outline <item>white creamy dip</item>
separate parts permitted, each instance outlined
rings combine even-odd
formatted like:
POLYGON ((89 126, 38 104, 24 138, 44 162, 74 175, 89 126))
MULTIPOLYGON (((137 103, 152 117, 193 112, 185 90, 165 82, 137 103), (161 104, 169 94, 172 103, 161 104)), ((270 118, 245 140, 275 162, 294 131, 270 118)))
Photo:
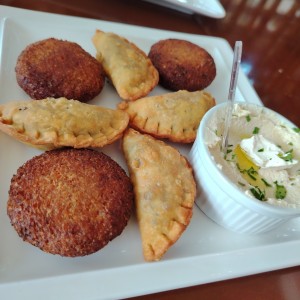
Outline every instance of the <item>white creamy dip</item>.
POLYGON ((298 163, 297 159, 293 159, 292 152, 285 153, 282 149, 271 142, 262 135, 260 134, 255 134, 250 138, 241 140, 240 145, 241 148, 244 152, 251 160, 255 165, 261 168, 267 168, 286 169, 298 163))
POLYGON ((205 133, 205 141, 215 162, 225 175, 250 197, 276 205, 300 208, 300 136, 299 129, 294 126, 282 122, 276 114, 261 107, 253 106, 248 106, 246 110, 241 102, 240 104, 235 104, 229 134, 228 149, 225 155, 221 150, 222 135, 224 128, 225 109, 218 111, 208 124, 205 133))

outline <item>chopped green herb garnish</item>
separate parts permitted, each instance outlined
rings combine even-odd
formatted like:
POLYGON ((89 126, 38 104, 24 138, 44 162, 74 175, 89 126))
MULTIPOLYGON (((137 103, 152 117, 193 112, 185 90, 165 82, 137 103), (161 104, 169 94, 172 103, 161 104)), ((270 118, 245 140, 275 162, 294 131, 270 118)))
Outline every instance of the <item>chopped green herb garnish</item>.
POLYGON ((293 129, 296 133, 300 133, 300 128, 294 127, 293 129))
POLYGON ((255 198, 262 201, 266 201, 265 192, 260 189, 260 188, 256 186, 257 187, 250 188, 251 193, 252 193, 255 198))
POLYGON ((229 161, 227 158, 227 154, 231 153, 233 150, 231 149, 227 149, 234 146, 231 144, 230 143, 227 147, 226 154, 225 152, 224 159, 228 161, 229 161))
POLYGON ((286 188, 282 185, 280 185, 276 182, 278 181, 273 182, 275 183, 276 187, 275 195, 276 199, 284 199, 286 196, 287 192, 286 188))
POLYGON ((257 151, 260 152, 264 152, 264 148, 261 148, 257 151))
POLYGON ((248 176, 254 180, 256 180, 256 178, 257 177, 253 176, 258 174, 257 171, 255 171, 253 167, 251 167, 247 170, 246 171, 248 176))
POLYGON ((245 185, 245 184, 239 181, 238 180, 238 184, 244 187, 245 185))
POLYGON ((254 134, 258 134, 260 130, 260 128, 256 127, 255 127, 252 133, 254 134))
POLYGON ((246 118, 247 122, 250 122, 251 120, 251 119, 250 115, 247 115, 246 118))
POLYGON ((254 176, 258 174, 256 170, 252 167, 251 167, 248 169, 241 169, 238 163, 236 165, 239 171, 244 174, 245 173, 251 178, 254 180, 258 179, 254 176))
POLYGON ((228 158, 226 154, 226 161, 230 162, 234 162, 235 160, 236 154, 234 153, 232 153, 231 158, 228 158))
POLYGON ((280 158, 284 160, 284 161, 288 161, 292 162, 293 158, 293 149, 292 149, 288 151, 287 151, 283 154, 279 153, 278 156, 280 158))
POLYGON ((288 145, 293 146, 293 143, 291 142, 289 142, 288 145))
POLYGON ((273 186, 269 183, 263 178, 260 179, 264 182, 263 183, 268 187, 269 187, 273 186))

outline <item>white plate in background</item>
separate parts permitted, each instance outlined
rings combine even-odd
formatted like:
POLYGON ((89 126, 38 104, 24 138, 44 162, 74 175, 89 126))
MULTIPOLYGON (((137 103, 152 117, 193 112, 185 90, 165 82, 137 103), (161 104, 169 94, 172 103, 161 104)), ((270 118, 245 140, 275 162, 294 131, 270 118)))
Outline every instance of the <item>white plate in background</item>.
POLYGON ((213 18, 222 18, 226 16, 226 12, 224 8, 221 3, 217 0, 143 0, 145 1, 173 9, 186 13, 191 14, 195 13, 207 16, 213 18))
MULTIPOLYGON (((85 257, 75 258, 66 258, 45 253, 33 246, 22 241, 12 227, 6 214, 6 203, 11 178, 19 166, 41 151, 28 147, 0 132, 0 299, 86 299, 117 299, 179 288, 293 266, 300 264, 300 220, 295 220, 286 224, 277 230, 260 236, 245 236, 228 231, 212 222, 195 206, 191 224, 177 242, 166 254, 160 262, 147 263, 143 260, 141 242, 136 221, 134 215, 122 234, 97 253, 85 257)), ((96 28, 117 33, 135 43, 147 53, 153 43, 161 39, 174 37, 189 40, 207 49, 215 59, 217 70, 216 80, 206 89, 212 93, 218 103, 226 101, 228 92, 232 59, 232 49, 225 40, 218 38, 166 31, 96 20, 36 12, 0 6, 0 103, 29 98, 17 84, 14 69, 18 55, 30 43, 49 37, 54 37, 76 42, 93 55, 95 51, 91 40, 96 28)), ((258 96, 243 73, 240 73, 236 96, 237 100, 255 103, 260 103, 258 96)), ((115 108, 120 100, 113 88, 107 84, 104 89, 91 103, 115 108)), ((118 142, 106 147, 102 150, 127 169, 118 142)), ((176 146, 184 155, 190 151, 190 146, 176 146)), ((159 94, 166 91, 159 86, 150 94, 159 94)))

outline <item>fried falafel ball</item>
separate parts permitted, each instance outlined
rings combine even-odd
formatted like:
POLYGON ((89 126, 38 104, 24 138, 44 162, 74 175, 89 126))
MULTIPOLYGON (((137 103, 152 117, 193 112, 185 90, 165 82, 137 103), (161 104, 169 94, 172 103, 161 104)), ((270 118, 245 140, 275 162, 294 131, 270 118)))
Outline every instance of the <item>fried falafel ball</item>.
POLYGON ((133 205, 133 188, 130 180, 123 169, 113 160, 108 156, 95 150, 66 148, 46 152, 31 159, 18 169, 17 173, 12 177, 7 206, 7 212, 13 226, 22 239, 46 252, 63 256, 72 257, 88 255, 101 249, 113 239, 122 233, 130 218, 133 205))
POLYGON ((82 102, 86 102, 97 96, 103 89, 105 82, 105 74, 102 65, 91 55, 76 43, 68 41, 52 38, 42 40, 29 45, 22 51, 17 60, 15 69, 17 81, 20 87, 33 99, 43 99, 49 97, 57 98, 61 97, 78 100, 82 102))
POLYGON ((158 71, 160 76, 159 83, 165 88, 176 91, 179 90, 195 91, 204 89, 210 85, 216 76, 216 66, 213 57, 203 48, 195 44, 185 40, 175 39, 168 39, 164 40, 161 40, 154 44, 152 46, 148 55, 154 65, 158 71))

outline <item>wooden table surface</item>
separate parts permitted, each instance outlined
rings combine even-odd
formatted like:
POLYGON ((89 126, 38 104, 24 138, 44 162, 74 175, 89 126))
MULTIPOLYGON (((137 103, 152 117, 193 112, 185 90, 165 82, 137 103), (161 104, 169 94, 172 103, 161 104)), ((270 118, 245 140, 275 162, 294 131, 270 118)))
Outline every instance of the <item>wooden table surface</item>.
MULTIPOLYGON (((159 6, 140 0, 16 0, 0 0, 0 5, 4 5, 40 11, 112 21, 182 32, 214 36, 225 38, 233 47, 235 40, 242 40, 244 45, 243 50, 243 69, 265 106, 281 113, 300 127, 300 0, 274 0, 270 1, 225 0, 221 1, 227 13, 224 19, 214 19, 203 16, 183 13, 159 6)), ((174 300, 189 299, 276 299, 296 300, 300 299, 300 267, 292 267, 290 268, 234 279, 175 290, 163 292, 153 295, 140 296, 132 299, 170 299, 174 300)))

